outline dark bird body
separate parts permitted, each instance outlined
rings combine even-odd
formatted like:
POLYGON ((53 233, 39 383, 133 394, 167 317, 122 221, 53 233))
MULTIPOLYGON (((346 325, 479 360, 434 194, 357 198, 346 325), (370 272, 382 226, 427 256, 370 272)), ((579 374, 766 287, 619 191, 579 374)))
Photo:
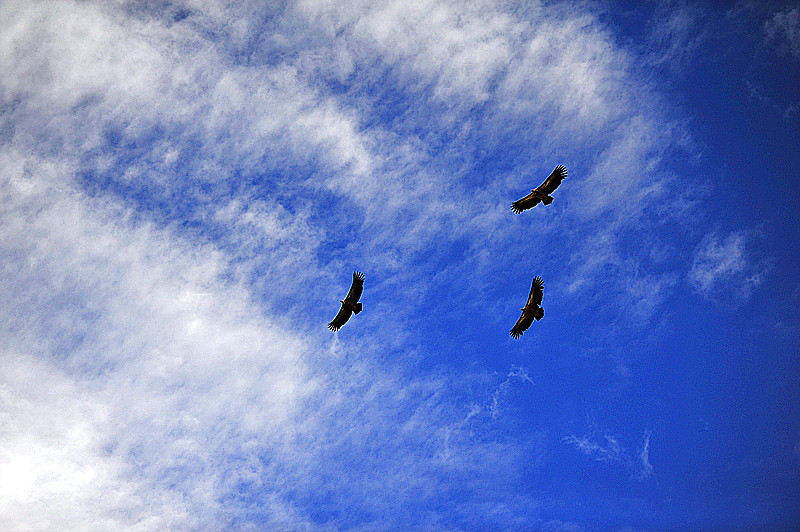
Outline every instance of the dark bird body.
POLYGON ((562 165, 558 165, 546 180, 538 187, 532 190, 531 193, 517 201, 513 202, 511 208, 514 213, 518 214, 525 210, 532 208, 540 202, 546 205, 551 204, 554 198, 550 195, 559 187, 561 183, 567 176, 567 171, 566 167, 562 165))
POLYGON ((534 319, 538 321, 543 317, 544 311, 541 305, 543 298, 543 281, 540 277, 536 276, 533 280, 528 299, 525 306, 521 309, 522 313, 510 333, 513 338, 518 339, 532 324, 534 319))
POLYGON ((340 301, 341 307, 339 311, 332 321, 328 324, 328 328, 332 331, 338 331, 350 318, 353 313, 357 314, 361 312, 362 308, 362 304, 359 300, 362 294, 365 276, 360 272, 357 271, 353 273, 353 280, 349 291, 345 299, 340 301))

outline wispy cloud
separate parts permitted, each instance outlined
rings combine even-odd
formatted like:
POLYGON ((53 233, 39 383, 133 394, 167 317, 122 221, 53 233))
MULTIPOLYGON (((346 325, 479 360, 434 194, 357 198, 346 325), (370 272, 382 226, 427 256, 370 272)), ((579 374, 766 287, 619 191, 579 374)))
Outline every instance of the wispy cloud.
MULTIPOLYGON (((30 441, 50 456, 37 481, 54 487, 48 496, 34 489, 26 500, 17 500, 11 529, 26 523, 25 516, 47 508, 45 527, 72 528, 85 521, 108 522, 111 529, 129 519, 150 521, 153 528, 187 527, 215 521, 220 497, 242 472, 228 469, 226 462, 246 448, 230 449, 224 434, 238 434, 236 448, 251 439, 269 447, 293 431, 290 421, 317 386, 302 358, 303 342, 261 316, 241 287, 221 281, 222 255, 210 246, 195 248, 147 225, 130 227, 117 217, 126 214, 68 192, 56 195, 36 177, 40 169, 32 168, 32 178, 4 181, 2 251, 7 263, 2 282, 7 298, 3 313, 4 360, 17 368, 11 397, 26 397, 41 385, 38 375, 48 375, 48 389, 61 391, 38 400, 13 400, 10 415, 15 431, 4 436, 5 462, 11 468, 22 467, 32 451, 19 442, 30 441), (99 470, 98 482, 85 490, 66 478, 83 463, 99 470), (59 514, 76 490, 83 494, 86 507, 59 514), (60 441, 72 439, 75 427, 84 427, 72 453, 61 452, 60 441), (32 417, 58 420, 47 433, 24 421, 32 417), (62 409, 75 415, 61 419, 62 409), (120 494, 106 499, 108 491, 120 494)), ((26 477, 17 475, 3 478, 12 490, 26 477)))
POLYGON ((661 2, 655 12, 651 24, 649 35, 649 46, 648 50, 650 59, 654 65, 666 67, 674 71, 686 66, 688 62, 697 59, 697 50, 710 36, 707 13, 699 6, 694 4, 674 2, 661 2))
POLYGON ((798 114, 798 103, 791 103, 784 105, 779 104, 776 100, 764 94, 763 88, 748 80, 744 80, 744 83, 748 91, 751 98, 757 100, 765 106, 771 108, 781 116, 785 122, 789 122, 798 114))
MULTIPOLYGON (((429 351, 419 333, 440 326, 418 316, 476 309, 473 296, 546 261, 551 248, 527 246, 534 231, 556 248, 576 251, 553 271, 554 290, 577 302, 604 281, 642 323, 656 313, 680 272, 644 270, 646 249, 628 245, 631 233, 659 226, 672 177, 662 161, 684 135, 653 87, 642 81, 635 61, 593 15, 562 4, 509 8, 481 2, 295 2, 277 8, 253 3, 105 3, 68 2, 3 3, 0 39, 0 288, 5 298, 0 313, 0 525, 6 529, 133 528, 145 530, 216 528, 403 528, 410 523, 444 528, 573 527, 569 522, 539 520, 525 500, 515 506, 521 463, 534 463, 541 453, 519 435, 495 437, 514 386, 533 382, 528 370, 515 365, 500 384, 472 385, 481 375, 418 370, 429 351), (323 326, 344 292, 355 264, 366 271, 365 312, 358 317, 381 341, 363 338, 354 326, 331 338, 323 326), (527 190, 560 161, 572 171, 552 209, 514 218, 509 216, 510 190, 527 190), (469 508, 492 508, 478 523, 469 508)), ((715 237, 701 245, 690 277, 703 294, 748 270, 718 257, 738 245, 715 237)), ((648 432, 637 460, 610 433, 593 432, 564 440, 595 459, 628 462, 650 475, 648 432)))
POLYGON ((800 58, 800 8, 794 7, 775 12, 770 19, 764 22, 764 33, 767 43, 776 47, 782 53, 790 54, 794 58, 800 58))
POLYGON ((529 375, 527 370, 522 367, 512 367, 505 380, 497 386, 495 390, 491 394, 491 402, 488 409, 491 414, 492 419, 497 419, 500 413, 500 402, 504 395, 508 394, 509 389, 514 381, 528 382, 531 386, 535 384, 529 375))
POLYGON ((599 462, 614 463, 620 464, 629 471, 633 478, 640 480, 647 479, 653 475, 653 467, 649 460, 649 452, 651 432, 646 430, 643 436, 642 443, 636 456, 631 456, 627 449, 620 443, 619 437, 606 430, 602 430, 595 423, 591 421, 588 433, 582 436, 568 435, 563 438, 563 442, 574 447, 585 455, 599 462))
MULTIPOLYGON (((3 523, 6 528, 80 528, 86 521, 110 528, 180 529, 239 526, 253 520, 271 528, 302 529, 332 522, 343 528, 371 522, 379 528, 396 524, 400 518, 423 523, 432 492, 441 496, 455 477, 462 489, 475 490, 490 485, 502 492, 510 491, 527 448, 484 435, 489 416, 482 420, 461 419, 465 400, 458 379, 403 375, 401 368, 381 365, 388 348, 340 341, 338 358, 321 358, 331 340, 320 333, 301 335, 286 329, 279 316, 271 317, 252 299, 247 283, 227 278, 226 254, 212 245, 187 242, 170 229, 132 221, 130 211, 66 188, 55 195, 43 168, 26 159, 30 175, 12 173, 3 183, 2 284, 6 298, 2 311, 3 413, 10 429, 2 432, 3 473, 0 492, 13 493, 3 523), (315 507, 331 493, 344 504, 318 514, 315 507)), ((256 224, 265 237, 278 241, 286 226, 258 211, 237 210, 241 221, 256 224)), ((504 382, 531 380, 522 368, 512 368, 504 382)), ((265 253, 279 257, 283 247, 264 246, 265 253)))
POLYGON ((564 442, 572 445, 585 454, 602 462, 617 462, 622 461, 622 450, 615 437, 605 433, 599 441, 592 436, 577 437, 573 435, 565 436, 564 442))
POLYGON ((645 431, 640 451, 638 457, 638 469, 637 474, 639 478, 646 478, 653 475, 654 470, 649 458, 649 452, 651 432, 649 431, 645 431))
POLYGON ((698 292, 705 297, 713 299, 730 293, 737 301, 746 301, 763 282, 768 269, 768 264, 753 257, 748 250, 750 237, 744 232, 734 232, 723 238, 716 232, 706 236, 695 252, 692 266, 688 274, 689 281, 698 292))

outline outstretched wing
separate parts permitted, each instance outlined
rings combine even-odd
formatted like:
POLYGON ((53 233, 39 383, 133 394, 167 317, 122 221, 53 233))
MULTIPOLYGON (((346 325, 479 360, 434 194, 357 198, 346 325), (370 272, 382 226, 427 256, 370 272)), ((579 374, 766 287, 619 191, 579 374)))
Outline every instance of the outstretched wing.
POLYGON ((533 207, 541 201, 540 198, 536 197, 532 191, 531 193, 524 197, 512 203, 511 208, 514 213, 518 214, 524 211, 533 207))
POLYGON ((528 299, 526 304, 526 308, 532 308, 541 305, 543 298, 543 279, 538 276, 534 277, 528 299))
POLYGON ((352 310, 345 309, 343 305, 333 320, 328 324, 328 328, 332 331, 337 331, 348 321, 352 314, 352 310))
MULTIPOLYGON (((567 177, 567 168, 563 165, 558 165, 543 183, 528 195, 513 203, 511 208, 514 213, 518 214, 537 205, 542 199, 542 195, 546 196, 550 194, 558 188, 563 180, 567 177)), ((544 198, 545 205, 552 202, 552 198, 544 198)))
POLYGON ((558 165, 543 183, 536 190, 549 194, 556 190, 561 183, 567 176, 567 168, 563 165, 558 165))
MULTIPOLYGON (((353 274, 353 280, 349 292, 345 299, 347 301, 354 304, 358 302, 362 294, 363 290, 363 286, 365 278, 362 272, 356 271, 353 274)), ((347 321, 347 318, 344 320, 347 321)))
POLYGON ((523 312, 512 329, 511 328, 510 334, 513 338, 518 339, 529 328, 532 323, 534 319, 533 315, 528 313, 523 312))

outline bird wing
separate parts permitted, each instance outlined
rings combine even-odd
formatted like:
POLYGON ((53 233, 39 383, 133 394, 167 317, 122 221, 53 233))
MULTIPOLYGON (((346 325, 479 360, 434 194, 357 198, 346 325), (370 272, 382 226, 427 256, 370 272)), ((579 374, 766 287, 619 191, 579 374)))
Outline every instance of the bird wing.
POLYGON ((538 276, 534 277, 528 299, 526 304, 526 308, 532 308, 541 305, 543 298, 543 280, 538 276))
POLYGON ((357 271, 353 273, 353 280, 348 294, 345 299, 349 302, 353 303, 357 303, 361 296, 363 291, 364 277, 363 273, 357 271))
POLYGON ((526 196, 512 203, 511 208, 514 213, 518 214, 525 210, 529 209, 533 207, 540 202, 539 198, 535 196, 533 191, 526 196))
POLYGON ((348 321, 352 314, 352 311, 344 308, 343 304, 339 311, 332 321, 328 324, 328 328, 332 331, 337 331, 348 321))
POLYGON ((550 194, 558 188, 563 180, 567 177, 567 168, 563 165, 558 165, 543 183, 537 189, 537 191, 545 192, 546 194, 550 194))
POLYGON ((517 339, 529 328, 532 323, 534 318, 532 314, 526 314, 524 311, 512 329, 511 328, 510 334, 513 338, 517 339))

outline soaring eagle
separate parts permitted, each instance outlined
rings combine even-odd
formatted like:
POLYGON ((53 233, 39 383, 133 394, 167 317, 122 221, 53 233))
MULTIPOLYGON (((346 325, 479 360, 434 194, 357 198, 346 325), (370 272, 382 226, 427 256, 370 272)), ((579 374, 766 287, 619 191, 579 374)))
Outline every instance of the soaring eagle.
POLYGON ((558 165, 546 180, 538 187, 532 190, 531 193, 517 201, 513 202, 511 208, 514 213, 518 214, 537 205, 541 201, 544 205, 549 205, 553 200, 552 194, 567 176, 567 171, 566 167, 562 165, 558 165))
POLYGON ((341 307, 339 311, 332 321, 328 324, 328 328, 332 331, 338 331, 350 318, 353 313, 357 314, 362 311, 362 305, 359 301, 363 291, 364 277, 363 273, 357 271, 353 273, 353 280, 348 294, 344 300, 341 300, 341 307))
POLYGON ((510 333, 513 338, 518 339, 530 326, 534 319, 539 320, 543 317, 544 311, 541 305, 543 297, 543 281, 540 277, 536 276, 533 280, 526 306, 521 309, 522 313, 510 333))

